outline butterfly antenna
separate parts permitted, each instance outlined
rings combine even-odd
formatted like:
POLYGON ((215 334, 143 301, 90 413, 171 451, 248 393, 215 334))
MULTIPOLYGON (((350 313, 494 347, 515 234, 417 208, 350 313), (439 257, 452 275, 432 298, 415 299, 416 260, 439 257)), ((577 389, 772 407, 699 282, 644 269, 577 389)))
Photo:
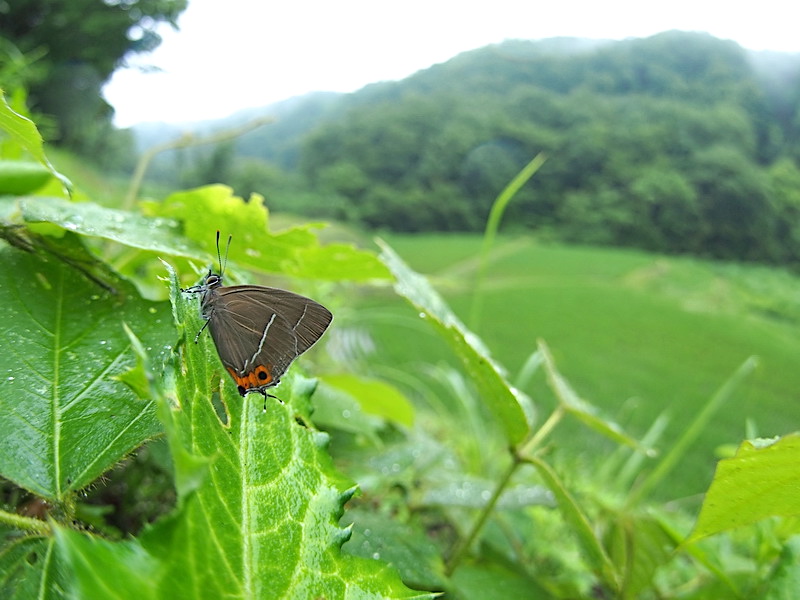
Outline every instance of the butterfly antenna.
POLYGON ((219 243, 220 237, 220 232, 221 231, 217 230, 216 235, 216 244, 218 256, 218 261, 220 268, 220 275, 224 274, 224 271, 227 265, 227 262, 229 250, 232 239, 232 235, 230 234, 227 242, 224 262, 221 257, 220 247, 219 243))

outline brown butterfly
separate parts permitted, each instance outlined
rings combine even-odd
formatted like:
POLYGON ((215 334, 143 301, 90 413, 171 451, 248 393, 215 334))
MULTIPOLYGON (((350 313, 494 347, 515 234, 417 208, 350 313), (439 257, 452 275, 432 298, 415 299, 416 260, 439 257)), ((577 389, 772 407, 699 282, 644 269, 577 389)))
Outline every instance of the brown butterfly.
POLYGON ((217 231, 217 249, 220 262, 220 274, 209 271, 202 283, 180 291, 187 293, 200 294, 200 313, 206 322, 195 338, 196 343, 204 328, 208 327, 223 365, 236 383, 241 396, 255 391, 266 397, 268 388, 275 386, 294 360, 318 341, 332 321, 332 313, 314 300, 282 289, 253 285, 223 286, 223 266, 219 251, 219 231, 217 231))

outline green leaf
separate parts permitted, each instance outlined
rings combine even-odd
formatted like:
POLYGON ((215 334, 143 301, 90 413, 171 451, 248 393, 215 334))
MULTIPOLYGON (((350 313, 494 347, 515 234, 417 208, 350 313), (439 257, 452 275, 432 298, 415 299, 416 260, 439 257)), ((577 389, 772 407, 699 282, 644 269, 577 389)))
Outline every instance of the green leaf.
POLYGON ((468 330, 424 277, 411 270, 387 244, 380 242, 381 250, 380 258, 396 278, 395 288, 398 294, 404 297, 420 312, 420 316, 427 319, 450 345, 462 362, 465 371, 473 380, 485 403, 498 418, 508 441, 513 444, 519 443, 530 432, 530 420, 522 406, 529 406, 530 402, 520 391, 515 389, 507 382, 498 365, 494 362, 478 337, 468 330))
POLYGON ((547 486, 555 496, 562 514, 575 533, 588 559, 593 566, 595 571, 600 574, 608 586, 615 590, 619 588, 618 576, 615 567, 602 544, 595 534, 587 516, 569 492, 553 469, 547 463, 534 456, 525 459, 535 467, 547 486))
POLYGON ((21 195, 31 193, 40 188, 52 178, 52 174, 50 170, 39 163, 23 161, 0 160, 0 195, 21 195))
POLYGON ((539 169, 547 159, 543 153, 539 153, 523 167, 506 187, 502 190, 493 203, 486 223, 473 292, 473 298, 469 322, 472 328, 479 331, 483 300, 483 289, 489 253, 493 245, 504 213, 511 200, 519 190, 539 169))
POLYGON ((360 557, 386 561, 398 570, 405 582, 413 582, 429 589, 443 589, 447 584, 447 578, 444 573, 444 565, 440 551, 420 527, 413 527, 381 514, 361 509, 346 512, 345 519, 354 522, 352 540, 344 547, 347 552, 360 557))
POLYGON ((215 233, 218 228, 228 229, 234 233, 229 257, 232 262, 263 272, 277 272, 298 277, 337 281, 342 280, 365 281, 389 278, 386 269, 372 253, 344 244, 321 245, 312 225, 300 226, 277 233, 268 233, 266 229, 267 212, 258 198, 245 203, 224 186, 210 186, 196 190, 174 194, 161 204, 151 204, 148 215, 103 207, 90 202, 80 203, 52 197, 0 198, 0 213, 10 226, 27 223, 47 223, 77 234, 113 241, 132 248, 207 262, 216 259, 215 233), (191 230, 197 238, 183 237, 183 227, 191 230), (250 220, 248 225, 239 222, 242 214, 250 220), (215 217, 207 223, 209 215, 215 217))
POLYGON ((414 417, 414 408, 412 404, 400 390, 384 381, 345 373, 326 375, 322 380, 329 385, 352 396, 366 413, 409 427, 413 427, 414 417))
MULTIPOLYGON (((273 392, 286 403, 252 394, 242 399, 220 363, 209 334, 202 334, 197 345, 192 340, 202 324, 196 297, 183 297, 171 272, 171 292, 175 319, 184 341, 165 375, 163 393, 154 385, 171 450, 178 446, 209 465, 207 475, 197 487, 182 495, 175 513, 146 530, 139 539, 116 543, 66 531, 58 533, 59 548, 74 569, 73 592, 79 597, 96 597, 104 590, 114 590, 115 598, 353 598, 370 597, 403 598, 432 597, 406 589, 392 570, 379 562, 343 555, 340 548, 351 532, 336 525, 345 503, 354 490, 334 469, 325 451, 326 436, 296 422, 293 407, 305 401, 313 386, 290 376, 273 392)), ((186 468, 176 461, 176 472, 186 468)))
POLYGON ((89 202, 72 202, 64 199, 48 197, 28 197, 15 200, 23 223, 49 223, 76 234, 114 241, 129 247, 153 251, 162 254, 185 257, 204 261, 205 254, 200 248, 188 242, 180 236, 180 229, 177 222, 169 219, 147 217, 126 211, 108 208, 89 202))
POLYGON ((689 426, 685 428, 679 439, 673 443, 668 451, 653 470, 642 480, 629 496, 628 502, 630 506, 646 495, 662 481, 669 472, 677 467, 685 458, 690 445, 705 432, 714 415, 729 401, 736 389, 746 377, 750 375, 758 364, 757 358, 750 356, 737 369, 709 399, 695 417, 689 426))
POLYGON ((564 409, 590 428, 616 442, 636 449, 648 455, 654 454, 653 449, 643 448, 637 440, 626 434, 618 424, 599 415, 599 410, 577 394, 566 379, 559 372, 548 348, 543 342, 539 342, 539 347, 542 357, 549 384, 564 409))
POLYGON ((459 567, 452 576, 454 587, 454 597, 464 600, 508 600, 514 598, 523 598, 527 600, 550 600, 554 597, 551 592, 539 586, 535 580, 504 565, 493 563, 482 562, 477 564, 466 564, 459 567))
POLYGON ((800 496, 797 489, 797 466, 800 462, 800 435, 792 434, 776 440, 758 440, 744 441, 734 457, 719 461, 714 478, 704 500, 696 526, 686 543, 727 530, 751 524, 771 516, 791 516, 800 515, 800 496))
POLYGON ((29 119, 17 113, 9 106, 1 89, 0 90, 0 128, 8 134, 13 141, 30 153, 32 157, 48 168, 51 173, 62 182, 65 192, 72 186, 69 180, 55 169, 45 155, 42 138, 33 122, 29 119))
POLYGON ((782 550, 779 561, 774 571, 769 578, 767 591, 763 596, 765 600, 792 600, 797 597, 797 592, 800 588, 800 539, 796 536, 787 540, 782 550))
MULTIPOLYGON (((229 259, 241 266, 261 271, 283 273, 297 277, 338 281, 343 280, 365 281, 373 279, 386 279, 389 274, 373 254, 344 244, 330 244, 322 247, 314 230, 321 228, 320 224, 297 226, 280 232, 269 232, 268 227, 268 212, 260 196, 254 195, 247 201, 234 195, 232 189, 223 185, 211 185, 173 194, 160 203, 146 204, 150 214, 181 221, 186 236, 204 248, 209 256, 216 257, 215 232, 219 229, 222 234, 221 245, 226 243, 227 236, 231 234, 233 238, 229 251, 229 259)), ((223 245, 221 252, 227 251, 223 245)))
POLYGON ((609 552, 618 572, 623 574, 622 588, 624 598, 639 598, 645 591, 654 589, 653 579, 657 569, 668 563, 677 544, 664 528, 660 519, 654 516, 622 512, 614 523, 609 533, 609 552))
POLYGON ((315 392, 314 399, 313 422, 319 425, 325 430, 336 429, 368 438, 374 448, 380 445, 379 431, 384 427, 384 421, 378 417, 366 413, 356 399, 348 393, 327 384, 323 379, 315 392))
POLYGON ((0 552, 0 596, 5 600, 28 600, 32 598, 55 599, 63 598, 63 584, 60 570, 56 568, 53 549, 54 539, 36 536, 21 536, 16 532, 5 536, 0 536, 2 540, 2 552, 0 552))
MULTIPOLYGON (((133 449, 160 431, 153 402, 142 402, 114 378, 134 364, 129 341, 122 328, 123 320, 133 326, 156 354, 174 334, 166 304, 141 301, 131 285, 121 280, 105 280, 108 290, 59 259, 6 247, 0 250, 0 304, 4 311, 0 326, 4 347, 0 360, 0 474, 37 495, 62 503, 72 491, 84 488, 133 449)), ((80 246, 72 237, 60 241, 66 257, 77 258, 80 246)))

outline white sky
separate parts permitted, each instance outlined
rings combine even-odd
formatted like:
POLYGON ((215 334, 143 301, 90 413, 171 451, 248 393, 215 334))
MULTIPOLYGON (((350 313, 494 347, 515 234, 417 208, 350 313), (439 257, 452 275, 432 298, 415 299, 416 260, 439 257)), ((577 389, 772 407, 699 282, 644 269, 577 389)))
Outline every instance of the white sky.
POLYGON ((374 81, 400 79, 464 51, 509 39, 539 39, 558 36, 619 39, 648 36, 666 30, 706 31, 717 37, 734 40, 748 49, 800 52, 800 3, 796 0, 763 0, 757 3, 732 0, 568 0, 540 2, 520 0, 412 0, 385 2, 378 0, 191 0, 179 20, 180 31, 162 28, 163 44, 151 54, 135 58, 132 64, 161 69, 154 73, 132 68, 117 71, 103 93, 116 110, 116 124, 123 127, 142 121, 179 122, 224 117, 242 108, 262 106, 310 91, 353 91, 374 81))

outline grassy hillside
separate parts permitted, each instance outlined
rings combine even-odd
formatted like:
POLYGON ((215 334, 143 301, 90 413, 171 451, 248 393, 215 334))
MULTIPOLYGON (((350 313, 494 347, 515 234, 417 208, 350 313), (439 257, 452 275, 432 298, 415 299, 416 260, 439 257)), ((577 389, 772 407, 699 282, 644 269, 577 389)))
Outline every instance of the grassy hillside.
MULTIPOLYGON (((701 492, 709 483, 720 446, 744 439, 750 422, 756 434, 767 437, 795 430, 800 419, 800 371, 796 367, 800 349, 800 280, 784 271, 667 257, 634 251, 543 245, 526 238, 506 238, 496 246, 486 279, 481 334, 497 359, 508 368, 512 382, 541 337, 549 344, 562 371, 581 394, 636 435, 642 436, 658 415, 666 411, 672 420, 659 446, 663 451, 681 433, 707 400, 746 358, 755 354, 760 360, 758 371, 740 387, 691 452, 692 462, 683 466, 663 492, 671 497, 701 492)), ((389 236, 389 241, 413 267, 429 276, 465 322, 470 313, 479 237, 466 235, 426 236, 389 236)), ((448 360, 450 354, 409 309, 392 299, 383 311, 373 298, 363 316, 377 339, 377 367, 401 380, 421 370, 423 364, 448 360)), ((583 429, 566 427, 562 432, 564 442, 575 443, 574 434, 580 432, 580 447, 595 451, 599 442, 583 429)), ((554 402, 539 377, 525 388, 544 409, 554 402)))

